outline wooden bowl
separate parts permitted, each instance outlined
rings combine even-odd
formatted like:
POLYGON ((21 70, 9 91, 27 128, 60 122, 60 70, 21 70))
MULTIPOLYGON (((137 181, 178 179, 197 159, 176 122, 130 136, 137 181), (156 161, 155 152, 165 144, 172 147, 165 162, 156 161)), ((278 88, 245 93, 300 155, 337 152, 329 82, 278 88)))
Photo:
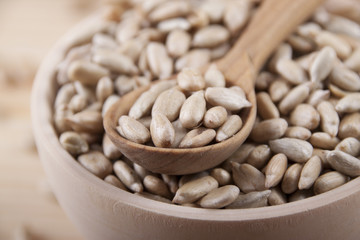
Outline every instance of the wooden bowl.
POLYGON ((335 239, 359 239, 360 231, 360 177, 332 191, 297 202, 290 203, 280 206, 273 206, 253 209, 227 210, 211 210, 177 206, 146 199, 114 187, 93 175, 77 163, 72 156, 63 149, 59 143, 58 138, 53 126, 53 104, 57 88, 55 79, 56 67, 71 46, 84 42, 90 38, 92 32, 86 30, 90 26, 94 29, 101 29, 103 25, 98 16, 87 19, 76 27, 57 43, 44 60, 38 72, 33 89, 31 105, 33 128, 39 154, 49 181, 60 204, 80 233, 87 239, 101 240, 114 239, 127 239, 131 240, 144 239, 170 240, 179 239, 264 239, 269 240, 294 239, 335 239))

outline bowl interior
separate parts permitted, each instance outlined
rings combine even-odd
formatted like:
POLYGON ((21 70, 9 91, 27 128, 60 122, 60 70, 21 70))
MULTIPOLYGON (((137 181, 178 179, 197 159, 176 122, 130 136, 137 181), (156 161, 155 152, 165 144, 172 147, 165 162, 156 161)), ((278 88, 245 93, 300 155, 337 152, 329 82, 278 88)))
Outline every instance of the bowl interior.
MULTIPOLYGON (((193 219, 211 221, 243 221, 276 218, 298 214, 302 214, 315 209, 320 209, 345 199, 360 192, 360 178, 355 179, 340 187, 328 192, 299 201, 277 206, 270 206, 261 208, 232 210, 234 209, 225 209, 217 210, 192 208, 172 205, 144 198, 122 190, 115 187, 98 178, 86 170, 68 153, 61 146, 53 126, 53 110, 52 108, 55 97, 57 86, 55 79, 57 65, 62 59, 67 51, 72 45, 84 42, 92 35, 90 34, 87 39, 79 29, 89 26, 89 22, 93 22, 94 16, 79 25, 58 42, 45 59, 39 70, 33 87, 32 98, 32 119, 34 132, 36 139, 37 145, 41 145, 51 151, 55 157, 50 159, 43 159, 43 161, 55 162, 77 177, 85 186, 93 189, 95 194, 103 195, 115 201, 120 201, 130 206, 159 214, 185 219, 193 219), (74 38, 79 40, 74 42, 74 38)), ((55 194, 58 192, 54 188, 55 194)))

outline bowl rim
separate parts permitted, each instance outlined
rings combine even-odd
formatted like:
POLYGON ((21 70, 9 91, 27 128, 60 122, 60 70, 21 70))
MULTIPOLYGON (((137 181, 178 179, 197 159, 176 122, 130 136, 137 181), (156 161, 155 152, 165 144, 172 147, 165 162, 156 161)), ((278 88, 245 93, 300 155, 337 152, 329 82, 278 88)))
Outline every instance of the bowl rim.
MULTIPOLYGON (((99 21, 100 14, 95 14, 86 18, 63 36, 54 46, 43 60, 39 69, 36 75, 32 90, 31 101, 31 116, 33 129, 37 144, 42 144, 44 148, 51 149, 52 158, 45 161, 55 161, 64 168, 72 175, 77 177, 78 179, 91 186, 95 191, 123 204, 149 212, 171 217, 204 221, 221 222, 235 222, 249 221, 278 218, 288 216, 305 214, 313 210, 323 208, 329 205, 347 198, 359 192, 360 192, 360 178, 353 179, 347 183, 337 188, 327 192, 298 201, 275 206, 269 206, 257 208, 243 209, 207 209, 179 206, 148 199, 120 189, 107 183, 101 179, 92 174, 84 168, 65 150, 61 146, 52 123, 52 107, 55 94, 55 74, 57 65, 63 58, 68 49, 74 45, 74 39, 81 39, 83 32, 78 30, 86 28, 90 22, 94 23, 103 26, 99 21), (53 88, 53 92, 49 91, 53 88)), ((97 28, 92 25, 94 32, 97 28)))

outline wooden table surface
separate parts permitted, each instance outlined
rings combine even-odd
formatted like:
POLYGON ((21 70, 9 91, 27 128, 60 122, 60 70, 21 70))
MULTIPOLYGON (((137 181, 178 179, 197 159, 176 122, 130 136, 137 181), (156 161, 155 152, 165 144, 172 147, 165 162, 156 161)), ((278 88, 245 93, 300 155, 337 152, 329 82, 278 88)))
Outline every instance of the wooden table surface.
POLYGON ((39 63, 49 49, 59 37, 63 35, 68 29, 96 8, 96 0, 0 0, 0 240, 18 239, 14 235, 19 226, 25 226, 32 240, 78 240, 83 239, 68 219, 52 195, 34 145, 31 132, 30 111, 30 95, 33 76, 39 63))

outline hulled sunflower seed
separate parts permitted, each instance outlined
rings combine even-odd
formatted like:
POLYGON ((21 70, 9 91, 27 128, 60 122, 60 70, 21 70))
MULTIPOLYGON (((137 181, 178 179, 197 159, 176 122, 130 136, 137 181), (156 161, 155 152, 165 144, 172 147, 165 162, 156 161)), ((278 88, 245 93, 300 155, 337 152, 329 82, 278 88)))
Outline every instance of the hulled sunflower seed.
POLYGON ((189 50, 191 42, 191 36, 187 32, 183 30, 178 29, 170 32, 170 33, 167 37, 166 42, 166 46, 169 53, 172 57, 179 57, 185 54, 189 50))
POLYGON ((338 57, 342 59, 345 59, 351 54, 352 50, 350 45, 345 41, 336 35, 330 32, 326 31, 322 31, 317 34, 315 38, 315 43, 316 41, 317 45, 321 47, 328 46, 332 47, 335 51, 338 57))
POLYGON ((172 201, 179 204, 190 203, 194 202, 218 187, 218 183, 213 177, 209 176, 205 176, 205 177, 200 178, 186 183, 178 189, 172 201))
POLYGON ((179 115, 181 107, 185 101, 186 98, 184 94, 180 91, 174 88, 172 88, 161 93, 157 98, 152 108, 152 115, 154 115, 160 113, 166 116, 169 120, 170 121, 174 121, 179 115))
POLYGON ((204 76, 206 88, 209 87, 225 87, 226 81, 225 83, 225 78, 222 72, 217 68, 216 64, 212 64, 206 71, 204 76))
POLYGON ((234 185, 227 185, 222 187, 214 189, 202 198, 200 199, 198 203, 201 207, 206 208, 214 208, 212 209, 222 208, 234 202, 239 195, 240 191, 238 187, 234 185))
POLYGON ((233 34, 237 33, 238 32, 244 27, 248 20, 250 16, 251 5, 250 1, 246 0, 242 0, 240 1, 234 1, 228 4, 227 5, 224 14, 223 20, 226 26, 231 32, 233 34))
POLYGON ((148 129, 138 121, 134 119, 127 116, 121 116, 119 119, 119 126, 116 128, 119 133, 124 137, 130 140, 131 141, 142 144, 148 142, 150 139, 150 133, 148 129))
POLYGON ((206 89, 205 93, 205 97, 206 99, 211 105, 216 106, 222 106, 228 110, 233 111, 237 111, 243 108, 250 107, 251 103, 247 101, 245 97, 240 93, 234 89, 229 88, 217 87, 210 87, 206 89))
POLYGON ((275 205, 279 205, 287 203, 287 199, 286 195, 282 192, 280 188, 276 187, 277 188, 272 188, 271 191, 270 195, 268 197, 268 201, 269 205, 273 206, 275 205))
POLYGON ((299 104, 292 112, 290 116, 290 123, 295 126, 299 126, 304 127, 310 130, 313 130, 317 128, 320 122, 320 116, 316 109, 311 105, 309 104, 299 104))
POLYGON ((289 194, 293 193, 294 192, 298 189, 298 185, 301 174, 302 169, 302 165, 298 163, 295 163, 288 168, 285 173, 281 184, 281 188, 284 193, 289 194))
POLYGON ((303 102, 308 98, 310 91, 309 86, 306 84, 302 84, 290 90, 286 96, 282 99, 278 106, 280 113, 287 115, 291 110, 292 110, 299 104, 303 102))
POLYGON ((265 92, 261 92, 256 95, 258 113, 264 120, 269 119, 275 118, 279 118, 280 116, 279 110, 277 108, 274 103, 273 103, 269 94, 265 92))
POLYGON ((261 143, 266 142, 270 140, 277 139, 283 136, 288 126, 288 125, 287 121, 281 118, 273 118, 275 119, 271 119, 263 121, 256 125, 255 126, 251 132, 250 137, 253 141, 261 143))
POLYGON ((163 181, 167 184, 169 189, 171 193, 175 194, 179 187, 178 183, 178 179, 177 176, 171 175, 161 174, 163 181))
POLYGON ((301 171, 300 178, 298 183, 298 187, 300 190, 307 189, 311 188, 320 174, 322 170, 322 163, 319 157, 317 156, 313 156, 305 163, 301 171))
POLYGON ((349 94, 339 100, 335 107, 336 111, 342 113, 351 113, 360 111, 360 93, 351 93, 353 94, 349 94))
POLYGON ((337 150, 342 151, 355 157, 360 155, 360 141, 353 137, 350 137, 343 139, 341 142, 336 145, 335 150, 337 150))
POLYGON ((176 81, 172 80, 170 81, 163 81, 153 86, 147 91, 142 94, 136 101, 131 108, 129 112, 129 116, 135 119, 138 119, 144 116, 149 113, 158 96, 163 92, 168 89, 176 85, 176 81))
POLYGON ((210 48, 218 46, 223 43, 227 41, 230 37, 230 33, 229 32, 226 28, 220 25, 210 25, 208 26, 203 28, 197 31, 194 35, 192 44, 194 47, 205 48, 210 48))
POLYGON ((200 91, 193 93, 190 97, 186 99, 181 108, 180 112, 179 119, 183 127, 191 129, 196 127, 199 126, 203 119, 206 111, 206 103, 204 95, 204 91, 200 91))
POLYGON ((222 186, 230 184, 232 180, 231 176, 229 172, 222 168, 215 168, 211 170, 210 175, 211 176, 216 179, 219 184, 219 186, 222 186))
POLYGON ((353 114, 346 115, 341 121, 339 127, 339 131, 338 135, 340 139, 343 139, 349 137, 354 137, 358 139, 360 139, 360 113, 351 113, 353 114))
POLYGON ((182 140, 188 132, 188 130, 182 126, 182 125, 179 119, 173 122, 172 123, 175 133, 175 138, 172 147, 175 148, 179 147, 179 145, 182 140))
POLYGON ((315 181, 314 186, 314 190, 313 190, 315 194, 320 194, 331 190, 340 186, 344 184, 348 181, 348 177, 336 171, 331 171, 322 175, 315 181))
POLYGON ((352 177, 356 177, 360 175, 360 161, 358 158, 354 157, 351 155, 341 151, 336 150, 328 152, 327 156, 327 160, 332 168, 342 173, 352 177))
POLYGON ((179 148, 191 148, 200 147, 204 146, 208 144, 215 138, 216 134, 215 130, 211 129, 207 129, 202 127, 191 130, 187 133, 182 140, 179 145, 179 148))
POLYGON ((314 195, 312 191, 310 190, 299 190, 290 195, 288 199, 290 201, 288 202, 293 202, 305 199, 310 197, 314 195))
POLYGON ((179 30, 183 30, 187 31, 191 28, 191 24, 190 23, 187 19, 183 18, 172 18, 174 19, 170 19, 162 21, 157 25, 157 27, 160 31, 164 32, 168 32, 179 29, 179 30))
POLYGON ((159 5, 153 10, 149 13, 149 20, 153 22, 157 22, 172 18, 181 17, 186 15, 190 12, 191 8, 189 3, 188 2, 178 1, 173 1, 169 2, 165 2, 159 5))
POLYGON ((322 130, 327 133, 331 136, 336 136, 338 132, 340 120, 338 115, 334 107, 331 103, 327 101, 322 101, 317 107, 317 109, 320 115, 321 122, 321 126, 320 124, 322 130))
POLYGON ((119 73, 128 74, 130 75, 138 73, 138 69, 133 62, 129 57, 121 54, 116 53, 112 51, 97 51, 99 52, 95 53, 92 60, 96 63, 112 71, 119 73))
POLYGON ((165 182, 161 179, 155 176, 149 175, 147 175, 143 180, 143 184, 146 190, 153 194, 158 195, 162 197, 170 199, 172 196, 172 195, 167 186, 165 182))
MULTIPOLYGON (((306 102, 311 105, 315 107, 317 107, 320 103, 329 99, 330 97, 330 91, 328 90, 324 90, 318 89, 320 90, 316 90, 311 93, 306 102)), ((319 111, 318 108, 317 110, 319 111)))
POLYGON ((78 133, 69 131, 61 134, 59 138, 60 143, 64 149, 68 151, 70 154, 75 155, 81 154, 87 152, 89 149, 88 142, 87 144, 86 140, 81 137, 78 133))
POLYGON ((280 153, 275 155, 270 159, 270 160, 265 169, 265 186, 266 188, 270 188, 275 186, 280 182, 284 175, 287 168, 288 163, 287 158, 284 154, 280 153))
POLYGON ((116 175, 127 188, 134 192, 142 192, 143 190, 143 186, 141 181, 137 174, 135 172, 128 164, 121 160, 119 160, 114 163, 113 168, 116 175))
POLYGON ((102 124, 102 118, 101 113, 100 113, 96 111, 82 111, 66 118, 66 119, 68 123, 74 131, 80 132, 95 133, 103 133, 104 131, 102 124))
POLYGON ((200 68, 206 65, 210 62, 211 58, 211 51, 208 49, 193 49, 181 57, 176 60, 175 67, 176 71, 179 71, 185 68, 189 68, 190 67, 196 69, 200 68))
POLYGON ((277 63, 276 66, 277 74, 278 72, 281 76, 292 84, 297 85, 305 82, 307 79, 306 73, 304 69, 294 61, 290 59, 284 59, 280 59, 277 63))
POLYGON ((228 118, 222 126, 217 130, 216 135, 216 141, 219 142, 223 141, 233 136, 241 129, 243 124, 241 118, 240 119, 239 115, 232 115, 228 117, 228 118))
POLYGON ((113 171, 113 168, 111 163, 101 152, 95 151, 90 151, 92 152, 81 154, 78 158, 79 163, 96 176, 102 179, 106 177, 108 175, 113 171))
POLYGON ((196 69, 192 68, 183 68, 177 77, 177 82, 180 88, 186 91, 197 91, 201 90, 205 88, 205 81, 201 73, 201 72, 196 69))
POLYGON ((261 169, 267 164, 271 157, 271 151, 269 146, 265 144, 261 144, 263 145, 259 145, 252 149, 252 151, 248 155, 246 159, 246 162, 251 165, 258 169, 261 169))
POLYGON ((286 80, 281 79, 277 79, 272 82, 269 87, 269 94, 271 98, 272 101, 276 103, 282 100, 290 90, 290 84, 285 81, 286 80))
POLYGON ((204 119, 203 123, 205 127, 214 129, 219 127, 226 121, 227 117, 227 112, 225 108, 221 106, 215 106, 217 107, 213 107, 206 111, 205 116, 204 114, 204 119))
POLYGON ((310 77, 312 82, 319 82, 324 80, 330 73, 333 69, 334 64, 336 59, 336 52, 330 47, 325 47, 323 48, 322 48, 314 59, 310 67, 309 71, 310 77))
POLYGON ((348 91, 359 91, 360 89, 360 79, 359 75, 355 72, 351 70, 340 64, 336 64, 338 65, 335 65, 330 75, 330 81, 337 86, 342 89, 348 91))
POLYGON ((270 196, 271 192, 270 190, 266 190, 264 191, 258 191, 252 192, 245 194, 240 194, 236 200, 231 204, 226 207, 228 209, 236 209, 249 208, 264 207, 268 205, 268 197, 270 196))
POLYGON ((306 140, 310 138, 311 136, 311 131, 309 129, 302 127, 296 126, 292 126, 294 127, 288 127, 285 132, 284 136, 288 138, 295 138, 303 140, 306 140))
POLYGON ((161 113, 157 113, 153 115, 152 114, 152 118, 150 128, 151 138, 155 146, 158 147, 168 148, 172 146, 175 140, 175 131, 172 124, 171 123, 165 115, 161 113))
POLYGON ((100 79, 96 87, 96 97, 98 101, 103 102, 110 96, 113 94, 114 90, 114 85, 112 80, 108 77, 104 77, 100 79))
POLYGON ((147 55, 147 63, 148 63, 152 73, 157 77, 161 79, 164 79, 170 77, 173 71, 173 60, 169 57, 167 53, 166 48, 162 43, 154 42, 152 42, 147 45, 146 51, 147 55))
POLYGON ((113 175, 111 174, 107 176, 104 179, 104 181, 110 184, 123 190, 127 191, 127 189, 125 185, 116 177, 113 175))
POLYGON ((270 148, 273 152, 278 153, 284 153, 290 160, 301 163, 305 162, 311 157, 313 150, 313 146, 309 143, 303 140, 292 138, 280 138, 282 139, 273 140, 269 142, 270 148))
POLYGON ((309 140, 309 141, 313 146, 313 147, 330 150, 335 148, 335 147, 340 141, 337 137, 333 137, 328 134, 329 133, 321 132, 316 132, 314 133, 313 133, 309 140))
POLYGON ((83 60, 77 60, 72 63, 69 67, 68 72, 68 78, 72 81, 79 81, 84 84, 92 85, 96 85, 100 78, 104 77, 109 75, 109 70, 96 64, 89 61, 83 60))
POLYGON ((265 178, 264 174, 254 167, 248 164, 244 163, 245 164, 241 164, 234 162, 232 162, 232 169, 233 179, 235 183, 240 189, 242 191, 246 193, 254 191, 260 191, 265 190, 265 178))

